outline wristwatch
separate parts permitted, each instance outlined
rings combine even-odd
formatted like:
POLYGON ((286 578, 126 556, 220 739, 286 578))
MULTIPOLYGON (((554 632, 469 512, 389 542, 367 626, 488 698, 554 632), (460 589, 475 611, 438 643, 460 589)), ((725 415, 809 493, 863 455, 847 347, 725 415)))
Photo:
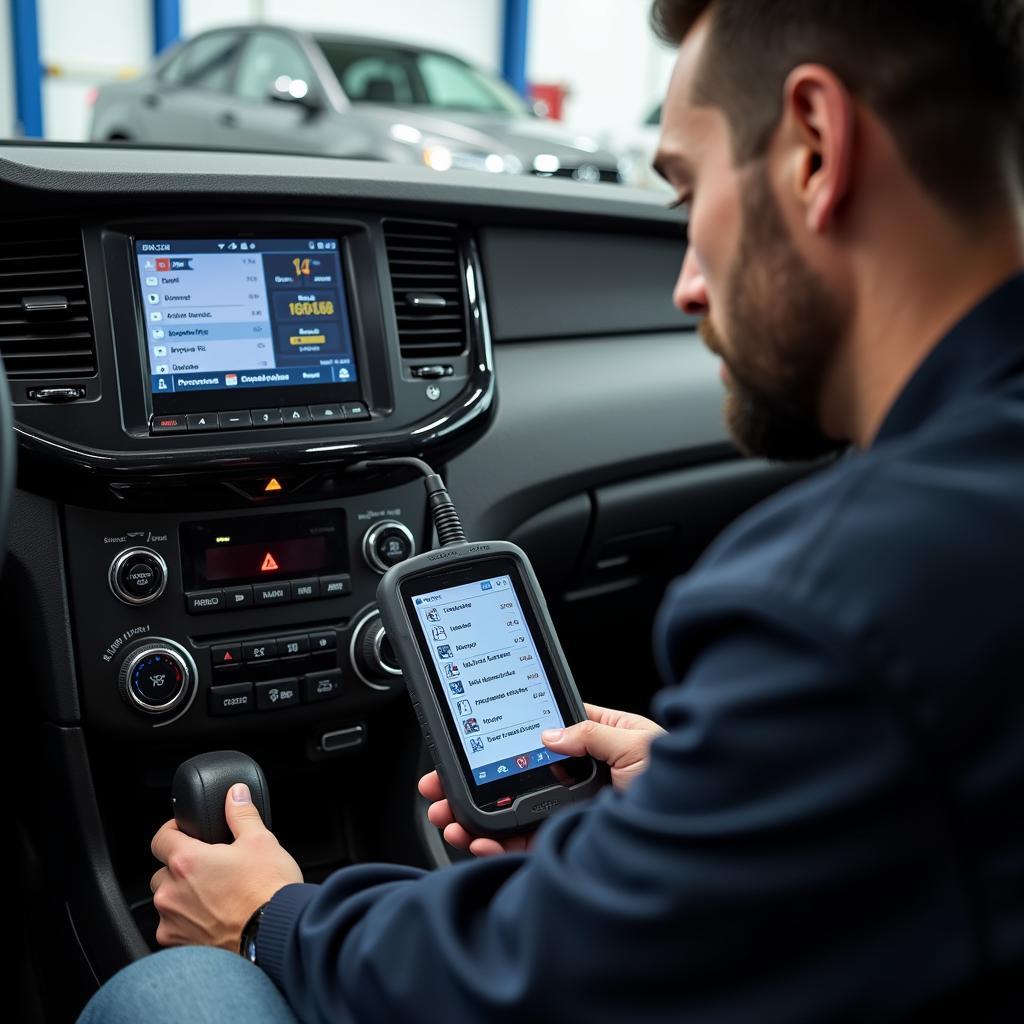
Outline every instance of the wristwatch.
POLYGON ((254 911, 242 929, 239 948, 239 953, 253 964, 257 964, 256 943, 257 935, 264 911, 268 904, 264 903, 254 911))

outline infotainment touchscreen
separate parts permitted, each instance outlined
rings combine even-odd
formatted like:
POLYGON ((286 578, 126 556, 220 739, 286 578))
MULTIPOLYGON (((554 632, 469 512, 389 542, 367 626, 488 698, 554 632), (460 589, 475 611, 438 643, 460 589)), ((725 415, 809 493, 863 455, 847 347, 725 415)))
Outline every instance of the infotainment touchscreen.
MULTIPOLYGON (((240 239, 206 239, 135 240, 140 305, 144 316, 151 389, 154 396, 351 384, 358 380, 338 239, 310 238, 240 239)), ((246 406, 252 403, 241 397, 232 405, 246 406)))

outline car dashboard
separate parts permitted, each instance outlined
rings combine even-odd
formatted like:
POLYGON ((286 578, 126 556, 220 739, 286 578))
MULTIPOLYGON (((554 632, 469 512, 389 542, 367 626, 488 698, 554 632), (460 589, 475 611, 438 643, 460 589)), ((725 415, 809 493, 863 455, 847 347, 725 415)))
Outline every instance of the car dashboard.
POLYGON ((241 749, 262 763, 274 793, 274 829, 313 882, 344 864, 383 858, 434 867, 448 859, 415 794, 414 781, 427 762, 376 608, 375 591, 384 569, 434 543, 422 483, 406 468, 369 464, 390 456, 420 456, 443 474, 470 539, 512 539, 532 556, 584 699, 643 710, 659 682, 649 656, 649 621, 667 579, 687 569, 732 517, 802 473, 740 458, 724 431, 717 365, 669 297, 686 242, 679 214, 630 189, 430 172, 316 158, 92 147, 1 145, 0 339, 15 404, 19 467, 3 599, 17 678, 14 723, 33 760, 17 816, 25 872, 46 911, 32 914, 78 972, 65 990, 69 1006, 80 1006, 97 982, 155 946, 149 839, 170 814, 169 782, 179 761, 206 750, 241 749), (255 326, 237 372, 202 361, 226 316, 255 326), (337 353, 330 374, 318 378, 327 350, 337 353))

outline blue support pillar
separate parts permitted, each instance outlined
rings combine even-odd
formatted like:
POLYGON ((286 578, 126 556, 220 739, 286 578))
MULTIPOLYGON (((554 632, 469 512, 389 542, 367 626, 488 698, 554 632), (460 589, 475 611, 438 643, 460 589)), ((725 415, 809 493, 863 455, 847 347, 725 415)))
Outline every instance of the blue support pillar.
POLYGON ((504 0, 504 9, 502 51, 502 75, 511 87, 523 96, 527 95, 526 61, 529 12, 529 0, 504 0))
POLYGON ((12 42, 15 75, 16 115, 20 132, 26 138, 41 138, 43 134, 42 82, 43 70, 39 50, 39 39, 36 0, 11 0, 12 42))
POLYGON ((153 0, 154 49, 154 53, 158 54, 179 39, 181 34, 180 21, 180 0, 153 0))

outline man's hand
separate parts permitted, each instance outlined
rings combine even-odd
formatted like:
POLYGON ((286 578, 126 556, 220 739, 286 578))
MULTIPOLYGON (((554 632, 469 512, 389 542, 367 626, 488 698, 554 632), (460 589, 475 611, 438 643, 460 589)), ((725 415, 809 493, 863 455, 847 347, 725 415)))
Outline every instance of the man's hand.
POLYGON ((235 839, 232 844, 208 844, 182 833, 173 819, 161 826, 151 843, 152 854, 166 866, 157 870, 150 881, 154 904, 161 918, 155 939, 164 946, 192 944, 214 946, 237 952, 242 929, 253 912, 286 884, 304 881, 300 867, 265 826, 245 784, 238 783, 229 790, 224 804, 227 822, 235 839), (242 803, 232 799, 235 794, 242 796, 242 803))
MULTIPOLYGON (((665 731, 656 723, 642 716, 585 704, 589 720, 563 729, 546 731, 540 736, 546 747, 554 752, 576 756, 587 754, 610 766, 613 787, 624 791, 646 768, 650 742, 665 731)), ((518 835, 501 841, 486 837, 474 837, 456 822, 436 771, 421 777, 418 788, 421 795, 432 802, 427 812, 429 821, 436 827, 442 829, 446 841, 455 848, 467 850, 477 856, 485 856, 528 849, 533 834, 518 835)))

